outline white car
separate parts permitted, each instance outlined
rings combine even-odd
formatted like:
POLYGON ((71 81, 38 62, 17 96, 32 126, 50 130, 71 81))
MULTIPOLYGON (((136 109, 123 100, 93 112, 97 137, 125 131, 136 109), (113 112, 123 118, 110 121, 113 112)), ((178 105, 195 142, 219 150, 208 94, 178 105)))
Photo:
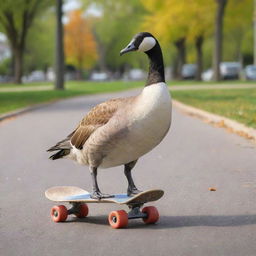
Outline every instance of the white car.
POLYGON ((107 73, 103 72, 93 72, 91 75, 90 79, 93 81, 105 81, 109 79, 107 78, 109 78, 107 73))
POLYGON ((202 73, 202 80, 205 81, 211 81, 213 78, 213 70, 211 69, 209 69, 205 71, 202 73))
POLYGON ((182 66, 181 75, 183 79, 194 79, 196 76, 197 69, 197 65, 195 64, 185 64, 182 66))
MULTIPOLYGON (((220 70, 221 78, 225 80, 230 79, 239 79, 242 68, 241 64, 238 62, 224 62, 220 63, 220 70)), ((203 81, 209 81, 213 80, 213 69, 209 69, 204 72, 203 71, 202 77, 203 81)))
POLYGON ((256 66, 252 65, 247 65, 249 66, 246 66, 244 70, 245 74, 246 81, 247 80, 256 80, 256 66))
POLYGON ((242 67, 240 63, 238 62, 222 62, 220 65, 220 72, 223 80, 224 79, 239 79, 240 73, 242 69, 242 67))

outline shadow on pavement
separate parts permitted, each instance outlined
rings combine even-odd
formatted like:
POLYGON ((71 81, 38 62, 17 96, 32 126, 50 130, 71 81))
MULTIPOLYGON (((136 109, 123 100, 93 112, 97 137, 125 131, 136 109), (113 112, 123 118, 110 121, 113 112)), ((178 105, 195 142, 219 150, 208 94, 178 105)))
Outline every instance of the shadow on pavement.
POLYGON ((193 227, 198 226, 200 226, 226 227, 238 226, 251 225, 256 224, 256 215, 214 215, 204 215, 200 216, 161 216, 161 218, 158 225, 155 225, 155 228, 159 229, 172 228, 193 227))
POLYGON ((90 224, 105 225, 109 225, 108 222, 108 216, 102 215, 100 216, 89 216, 85 218, 83 218, 69 217, 68 218, 65 222, 66 223, 83 223, 90 224))
MULTIPOLYGON (((217 216, 203 215, 201 216, 161 216, 159 222, 155 225, 145 225, 142 220, 133 220, 129 221, 128 228, 133 229, 139 228, 162 229, 180 228, 187 227, 205 226, 220 227, 228 227, 237 226, 252 225, 256 224, 256 215, 231 215, 225 216, 219 215, 217 216)), ((68 219, 65 223, 72 223, 77 222, 89 224, 92 224, 108 226, 108 217, 104 215, 100 216, 89 216, 83 219, 73 218, 68 219)))

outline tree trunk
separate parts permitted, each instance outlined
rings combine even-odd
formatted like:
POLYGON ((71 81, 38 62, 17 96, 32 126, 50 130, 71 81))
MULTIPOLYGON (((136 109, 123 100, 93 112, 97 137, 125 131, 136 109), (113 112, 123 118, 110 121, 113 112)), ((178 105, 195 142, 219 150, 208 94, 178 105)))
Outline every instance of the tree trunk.
POLYGON ((253 44, 254 58, 253 62, 256 67, 256 0, 254 0, 253 9, 254 9, 253 22, 253 44))
POLYGON ((63 90, 64 88, 64 59, 63 40, 63 33, 62 14, 62 0, 56 0, 56 16, 57 20, 56 35, 56 61, 55 66, 56 64, 56 70, 55 89, 58 90, 63 90))
POLYGON ((174 42, 176 43, 174 43, 176 47, 178 52, 177 59, 177 74, 176 79, 181 80, 182 78, 182 73, 181 75, 183 65, 186 63, 186 46, 185 44, 186 40, 185 38, 181 38, 178 40, 174 42))
POLYGON ((223 20, 224 16, 225 8, 226 5, 228 0, 216 0, 217 5, 217 9, 215 19, 215 45, 213 57, 213 79, 216 81, 220 81, 221 79, 220 68, 220 64, 222 60, 222 50, 223 30, 223 20))
POLYGON ((14 82, 18 84, 21 84, 22 82, 23 66, 23 50, 17 47, 18 48, 14 49, 14 82))
POLYGON ((203 67, 203 56, 202 47, 204 39, 202 35, 197 37, 195 42, 196 52, 196 60, 197 68, 196 79, 197 81, 201 81, 203 79, 201 78, 203 67))
POLYGON ((177 79, 178 75, 178 56, 175 56, 172 62, 172 78, 177 79))

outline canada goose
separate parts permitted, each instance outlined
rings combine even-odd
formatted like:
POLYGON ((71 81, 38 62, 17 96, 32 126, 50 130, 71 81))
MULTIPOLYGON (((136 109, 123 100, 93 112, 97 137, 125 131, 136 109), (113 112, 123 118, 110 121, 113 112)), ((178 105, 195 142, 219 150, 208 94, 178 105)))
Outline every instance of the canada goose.
POLYGON ((91 173, 92 181, 92 190, 91 197, 97 199, 111 197, 111 195, 101 193, 97 181, 97 169, 124 165, 124 172, 128 182, 128 186, 127 195, 133 195, 140 192, 136 187, 132 179, 131 171, 140 157, 150 151, 160 143, 167 133, 171 124, 171 100, 168 88, 165 83, 163 58, 160 46, 156 38, 151 34, 147 32, 142 32, 135 35, 127 47, 120 51, 120 55, 133 51, 138 51, 145 52, 149 58, 150 64, 146 85, 140 94, 132 97, 113 99, 100 104, 93 108, 82 120, 74 131, 63 140, 59 142, 47 151, 59 151, 49 157, 53 160, 64 157, 69 158, 83 165, 88 165, 91 173))

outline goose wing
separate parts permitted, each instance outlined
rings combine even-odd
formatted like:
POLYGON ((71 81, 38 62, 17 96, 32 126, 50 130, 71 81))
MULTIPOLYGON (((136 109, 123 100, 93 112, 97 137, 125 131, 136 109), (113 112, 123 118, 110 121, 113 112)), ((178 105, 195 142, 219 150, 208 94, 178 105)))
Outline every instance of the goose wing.
POLYGON ((84 144, 93 132, 108 122, 118 109, 126 100, 127 99, 120 98, 118 99, 114 99, 100 104, 94 107, 82 120, 74 131, 68 136, 70 139, 72 145, 79 149, 82 149, 84 144))

